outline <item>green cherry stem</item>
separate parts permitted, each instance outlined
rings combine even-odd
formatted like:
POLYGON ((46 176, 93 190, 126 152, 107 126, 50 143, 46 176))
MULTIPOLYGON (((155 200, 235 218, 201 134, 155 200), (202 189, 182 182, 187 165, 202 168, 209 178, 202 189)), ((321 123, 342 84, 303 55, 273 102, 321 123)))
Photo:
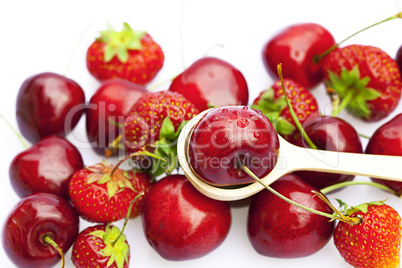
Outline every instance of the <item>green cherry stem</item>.
POLYGON ((11 124, 1 113, 0 116, 7 124, 15 134, 18 138, 25 149, 28 149, 29 147, 26 143, 23 137, 22 136, 11 124))
POLYGON ((241 169, 263 186, 273 194, 285 201, 300 208, 312 213, 329 218, 333 220, 337 220, 353 224, 360 224, 360 219, 356 218, 352 218, 344 215, 336 209, 324 195, 318 192, 313 191, 321 199, 330 206, 333 211, 337 213, 333 214, 330 214, 320 211, 312 209, 308 207, 302 205, 284 196, 265 183, 257 176, 247 167, 243 165, 241 169))
MULTIPOLYGON (((284 196, 265 183, 257 176, 247 167, 243 165, 241 169, 272 193, 283 200, 291 204, 310 212, 316 214, 333 219, 334 219, 334 215, 329 214, 319 211, 309 208, 297 203, 294 201, 284 196)), ((338 217, 335 218, 338 219, 338 217)))
POLYGON ((390 188, 382 184, 373 182, 365 182, 347 181, 349 182, 344 182, 335 184, 324 188, 320 190, 323 194, 326 194, 338 189, 349 186, 358 185, 366 185, 375 187, 381 189, 390 193, 398 197, 400 197, 400 193, 399 195, 397 192, 390 188))
POLYGON ((147 87, 148 91, 152 92, 154 91, 158 88, 168 83, 173 81, 178 75, 177 75, 173 77, 165 80, 153 85, 147 87))
POLYGON ((280 62, 277 67, 278 75, 280 79, 283 92, 287 105, 293 120, 295 123, 298 129, 309 146, 309 147, 313 149, 317 149, 317 147, 311 140, 308 136, 297 117, 291 104, 288 96, 285 89, 282 71, 282 65, 280 62))
POLYGON ((317 63, 323 58, 338 47, 341 44, 358 34, 362 32, 375 26, 394 19, 398 18, 402 18, 402 12, 400 12, 390 17, 378 22, 373 24, 358 31, 341 41, 337 43, 332 46, 327 50, 323 53, 315 56, 313 58, 313 62, 316 63, 317 63))
POLYGON ((125 219, 123 226, 121 230, 121 231, 118 236, 112 244, 114 246, 116 243, 120 238, 124 232, 129 220, 129 215, 130 217, 132 207, 136 200, 141 197, 144 196, 144 192, 140 192, 130 203, 125 219))
POLYGON ((71 64, 72 59, 75 53, 80 42, 84 36, 94 24, 94 22, 90 24, 85 28, 85 29, 80 35, 77 40, 70 55, 69 56, 67 63, 63 72, 63 76, 67 76, 66 75, 71 64))
POLYGON ((368 140, 372 138, 371 137, 361 133, 358 134, 358 135, 363 138, 368 139, 368 140))
POLYGON ((61 257, 61 268, 64 268, 65 266, 65 258, 63 250, 60 247, 49 235, 45 235, 43 239, 44 239, 45 242, 55 248, 59 253, 61 257))

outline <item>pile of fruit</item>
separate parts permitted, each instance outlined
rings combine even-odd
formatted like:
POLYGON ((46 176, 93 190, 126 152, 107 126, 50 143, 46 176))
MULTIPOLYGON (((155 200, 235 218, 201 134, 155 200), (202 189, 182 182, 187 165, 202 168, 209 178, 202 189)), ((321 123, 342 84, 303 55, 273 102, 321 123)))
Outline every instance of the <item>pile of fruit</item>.
MULTIPOLYGON (((200 122, 190 141, 189 160, 196 173, 210 184, 231 187, 255 182, 244 167, 261 177, 266 175, 276 166, 279 148, 278 134, 291 143, 302 147, 332 151, 402 156, 402 114, 388 118, 398 105, 401 97, 402 46, 396 55, 389 55, 380 48, 367 45, 338 45, 331 33, 322 26, 315 23, 300 23, 289 27, 272 36, 264 46, 262 58, 268 72, 276 81, 254 100, 249 100, 249 88, 241 71, 227 61, 214 57, 202 57, 172 80, 167 90, 151 91, 146 87, 164 66, 164 50, 148 33, 134 30, 126 23, 121 31, 109 27, 88 47, 86 61, 89 73, 100 81, 100 86, 87 101, 80 84, 64 76, 50 72, 32 75, 23 82, 18 92, 16 112, 19 132, 33 145, 13 158, 9 171, 11 185, 21 199, 4 221, 2 232, 3 248, 10 260, 18 267, 52 267, 64 262, 64 254, 70 250, 74 267, 130 267, 130 237, 123 234, 131 218, 141 217, 144 235, 149 244, 162 258, 172 261, 190 260, 204 257, 222 244, 229 234, 232 222, 231 209, 238 204, 210 199, 198 192, 181 172, 177 157, 177 139, 185 124, 200 112, 213 108, 200 122), (100 156, 97 163, 84 163, 80 150, 66 138, 81 120, 85 120, 86 134, 93 150, 100 156), (363 148, 359 131, 338 115, 343 109, 363 122, 376 122, 388 119, 369 139, 367 147, 363 148), (319 84, 324 84, 333 103, 332 115, 320 115, 318 101, 310 91, 319 84), (278 76, 277 66, 283 66, 283 75, 278 76), (118 228, 115 223, 124 219, 124 227, 118 228), (79 228, 83 221, 91 224, 86 228, 79 228)), ((264 256, 278 258, 296 258, 310 256, 324 247, 332 237, 337 249, 346 262, 355 267, 399 267, 402 224, 398 212, 384 201, 376 200, 350 207, 341 201, 339 209, 332 205, 324 195, 347 185, 353 185, 354 175, 299 171, 284 176, 272 184, 272 188, 287 198, 318 213, 305 211, 264 190, 239 205, 248 206, 247 235, 253 250, 264 256)), ((370 184, 398 196, 402 195, 402 182, 388 181, 372 178, 370 184)))

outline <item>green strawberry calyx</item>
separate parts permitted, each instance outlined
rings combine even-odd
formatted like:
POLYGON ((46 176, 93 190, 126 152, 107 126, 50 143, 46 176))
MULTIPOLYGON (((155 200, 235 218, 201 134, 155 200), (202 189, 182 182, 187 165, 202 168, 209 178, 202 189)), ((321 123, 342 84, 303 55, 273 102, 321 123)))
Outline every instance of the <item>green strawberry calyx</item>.
POLYGON ((370 77, 361 77, 358 64, 353 69, 349 70, 345 68, 342 69, 340 75, 338 75, 330 70, 328 73, 330 78, 325 82, 329 92, 335 92, 342 100, 340 105, 333 112, 333 116, 337 116, 341 110, 345 108, 359 118, 369 118, 371 112, 367 102, 374 100, 382 95, 376 90, 367 86, 370 81, 370 77))
POLYGON ((142 46, 141 43, 141 39, 145 36, 146 32, 142 31, 136 31, 131 28, 127 23, 124 23, 122 31, 115 31, 112 26, 109 25, 108 29, 101 32, 101 36, 97 40, 105 44, 104 51, 104 61, 108 62, 116 56, 122 63, 126 63, 128 60, 128 50, 141 50, 142 46))
POLYGON ((352 206, 350 207, 340 199, 336 199, 336 200, 339 204, 339 205, 341 209, 339 210, 345 214, 343 215, 350 216, 357 212, 361 212, 364 214, 366 214, 369 206, 382 205, 383 205, 385 201, 375 201, 361 204, 357 206, 352 206))
POLYGON ((90 233, 90 235, 97 237, 103 240, 104 244, 105 244, 105 248, 101 249, 98 253, 104 257, 109 258, 106 267, 110 267, 114 262, 118 268, 124 268, 124 263, 128 263, 128 255, 130 251, 128 244, 126 242, 126 236, 116 227, 109 224, 105 227, 105 230, 97 230, 90 233))
POLYGON ((264 91, 257 103, 252 105, 251 108, 262 111, 263 114, 268 117, 268 118, 275 128, 278 133, 285 136, 292 134, 296 130, 295 126, 284 118, 280 116, 282 112, 287 106, 286 100, 284 96, 282 96, 276 99, 274 97, 274 92, 273 88, 269 88, 264 91))
POLYGON ((167 116, 163 121, 161 127, 159 136, 159 140, 155 144, 155 155, 159 156, 161 159, 165 159, 168 161, 163 161, 159 159, 154 159, 153 168, 152 172, 155 177, 164 173, 170 174, 178 166, 177 151, 177 140, 179 136, 181 131, 187 123, 189 121, 184 121, 180 124, 176 130, 169 116, 167 116))
POLYGON ((135 192, 133 185, 129 179, 129 175, 128 172, 118 168, 116 170, 114 165, 112 165, 105 160, 102 160, 102 162, 85 168, 93 173, 88 176, 87 183, 90 184, 94 183, 101 184, 106 184, 107 191, 109 199, 113 197, 117 193, 127 188, 135 192))

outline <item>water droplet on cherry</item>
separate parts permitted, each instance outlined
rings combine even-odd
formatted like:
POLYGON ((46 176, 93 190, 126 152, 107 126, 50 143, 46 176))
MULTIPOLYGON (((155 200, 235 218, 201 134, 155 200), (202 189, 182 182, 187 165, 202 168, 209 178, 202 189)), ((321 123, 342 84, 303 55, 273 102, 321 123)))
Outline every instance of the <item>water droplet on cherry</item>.
POLYGON ((249 124, 249 119, 243 118, 239 119, 237 121, 237 126, 240 128, 244 128, 248 126, 249 124))

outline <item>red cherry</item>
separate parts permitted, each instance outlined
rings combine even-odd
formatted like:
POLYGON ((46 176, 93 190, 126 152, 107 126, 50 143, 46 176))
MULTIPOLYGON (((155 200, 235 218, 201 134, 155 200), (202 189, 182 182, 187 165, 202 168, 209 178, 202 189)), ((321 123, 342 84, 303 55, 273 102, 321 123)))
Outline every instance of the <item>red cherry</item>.
POLYGON ((226 185, 236 185, 254 182, 254 179, 246 174, 240 166, 240 161, 259 177, 263 177, 271 171, 276 163, 279 152, 279 142, 277 134, 274 128, 266 116, 262 115, 261 111, 252 109, 245 106, 223 106, 209 111, 197 124, 191 136, 189 144, 189 157, 190 163, 196 174, 208 183, 221 186, 226 185))
POLYGON ((229 231, 231 224, 231 215, 229 203, 211 199, 203 195, 194 188, 184 175, 170 175, 156 182, 148 194, 145 199, 142 218, 143 228, 147 239, 151 246, 164 258, 170 260, 187 260, 201 257, 209 253, 219 246, 225 239, 229 231))
MULTIPOLYGON (((266 256, 282 258, 294 258, 308 256, 318 251, 330 240, 334 226, 334 221, 330 221, 325 217, 308 212, 284 201, 268 191, 264 190, 253 197, 252 201, 249 208, 247 229, 249 239, 252 245, 257 252, 266 256)), ((334 211, 316 195, 312 191, 318 191, 316 189, 295 175, 290 174, 282 177, 271 185, 276 191, 298 203, 313 209, 330 214, 334 211)))
POLYGON ((402 71, 402 45, 401 45, 398 50, 396 56, 396 61, 398 65, 400 71, 402 71))
POLYGON ((313 58, 324 52, 335 44, 335 40, 329 31, 322 26, 314 23, 305 23, 293 25, 283 30, 269 40, 264 47, 263 52, 263 60, 266 68, 270 75, 276 79, 278 77, 277 70, 277 64, 283 63, 283 74, 284 78, 288 78, 293 80, 305 87, 311 88, 317 85, 323 78, 322 71, 322 62, 314 63, 313 58))
POLYGON ((61 257, 59 252, 52 246, 45 242, 45 237, 48 236, 62 249, 64 253, 69 249, 77 237, 79 229, 79 220, 78 215, 71 205, 65 200, 55 195, 44 193, 35 193, 20 200, 8 216, 3 227, 2 238, 3 248, 10 259, 18 268, 52 267, 59 261, 61 257))
POLYGON ((83 168, 84 164, 80 153, 75 146, 64 138, 56 136, 50 136, 43 139, 28 149, 15 156, 10 165, 9 171, 10 181, 13 188, 20 197, 23 197, 33 193, 40 192, 52 193, 66 199, 69 199, 68 188, 69 179, 75 172, 83 168))
POLYGON ((195 105, 200 112, 209 108, 212 106, 235 105, 247 105, 249 96, 248 87, 245 79, 242 73, 232 65, 220 59, 211 57, 206 57, 198 60, 172 81, 169 90, 177 92, 181 94, 187 99, 195 105))
POLYGON ((64 136, 70 132, 77 124, 84 110, 85 96, 81 87, 74 81, 61 75, 53 73, 42 73, 32 76, 25 80, 19 90, 17 101, 17 113, 16 111, 18 125, 21 133, 30 142, 34 143, 47 136, 54 135, 64 136))
MULTIPOLYGON (((365 153, 370 154, 391 155, 398 156, 402 156, 402 114, 398 114, 391 120, 387 122, 378 128, 374 133, 370 139, 368 143, 366 148, 365 153)), ((399 194, 402 194, 402 182, 392 181, 372 178, 373 181, 379 183, 383 184, 394 190, 399 194)))
MULTIPOLYGON (((326 116, 319 116, 305 123, 304 127, 305 131, 314 144, 320 149, 330 151, 358 153, 363 153, 362 145, 358 134, 354 128, 348 123, 342 119, 336 117, 326 116)), ((321 189, 328 186, 342 182, 354 180, 354 175, 339 174, 307 171, 299 171, 294 173, 296 174, 316 188, 321 189)), ((296 145, 304 147, 308 147, 304 140, 300 137, 295 142, 296 145)), ((330 163, 328 164, 336 165, 336 163, 330 163)))
POLYGON ((128 81, 120 79, 112 79, 102 83, 90 100, 86 112, 86 130, 88 139, 96 153, 101 155, 105 155, 105 151, 109 146, 117 137, 120 134, 121 130, 116 124, 123 124, 127 113, 128 113, 135 102, 144 94, 148 92, 144 86, 137 85, 128 81))

